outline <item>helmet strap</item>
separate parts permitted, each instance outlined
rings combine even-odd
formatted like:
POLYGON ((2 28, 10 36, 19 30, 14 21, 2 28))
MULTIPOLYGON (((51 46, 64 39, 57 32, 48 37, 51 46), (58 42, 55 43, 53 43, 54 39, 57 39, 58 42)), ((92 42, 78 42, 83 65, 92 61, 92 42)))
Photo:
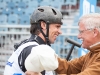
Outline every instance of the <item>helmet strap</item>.
POLYGON ((49 35, 49 23, 46 23, 46 27, 47 31, 45 35, 44 32, 43 33, 40 23, 41 25, 41 21, 39 21, 38 26, 45 39, 46 41, 46 45, 47 43, 50 47, 51 45, 50 46, 49 35))
POLYGON ((46 24, 46 28, 47 30, 45 40, 46 38, 46 42, 50 47, 49 35, 49 24, 51 24, 47 22, 46 24))

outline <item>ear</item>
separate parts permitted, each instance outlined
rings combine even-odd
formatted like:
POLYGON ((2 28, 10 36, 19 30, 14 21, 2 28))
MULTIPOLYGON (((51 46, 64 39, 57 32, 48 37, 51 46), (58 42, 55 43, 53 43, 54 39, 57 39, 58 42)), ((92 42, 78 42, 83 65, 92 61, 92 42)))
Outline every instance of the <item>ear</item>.
POLYGON ((94 30, 94 37, 96 37, 99 33, 98 29, 96 27, 94 30))
POLYGON ((41 22, 41 27, 42 29, 46 29, 46 23, 42 21, 41 22))

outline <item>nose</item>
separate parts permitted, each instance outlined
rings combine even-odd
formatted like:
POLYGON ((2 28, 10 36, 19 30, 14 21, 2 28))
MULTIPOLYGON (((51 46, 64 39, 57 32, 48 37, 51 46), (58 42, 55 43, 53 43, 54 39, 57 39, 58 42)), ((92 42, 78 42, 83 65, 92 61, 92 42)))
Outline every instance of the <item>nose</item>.
POLYGON ((81 39, 81 35, 79 33, 77 36, 78 39, 81 39))
POLYGON ((62 33, 61 29, 58 30, 59 34, 63 34, 62 33))

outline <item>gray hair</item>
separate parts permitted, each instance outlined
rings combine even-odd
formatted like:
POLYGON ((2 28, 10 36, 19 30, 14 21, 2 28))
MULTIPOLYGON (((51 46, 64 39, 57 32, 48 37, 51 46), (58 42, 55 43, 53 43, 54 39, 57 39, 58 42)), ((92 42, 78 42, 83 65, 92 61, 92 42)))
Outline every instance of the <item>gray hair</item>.
POLYGON ((98 13, 89 13, 91 14, 87 14, 83 16, 79 19, 79 23, 78 24, 81 22, 82 23, 85 25, 86 29, 92 29, 97 28, 100 33, 100 14, 98 13))

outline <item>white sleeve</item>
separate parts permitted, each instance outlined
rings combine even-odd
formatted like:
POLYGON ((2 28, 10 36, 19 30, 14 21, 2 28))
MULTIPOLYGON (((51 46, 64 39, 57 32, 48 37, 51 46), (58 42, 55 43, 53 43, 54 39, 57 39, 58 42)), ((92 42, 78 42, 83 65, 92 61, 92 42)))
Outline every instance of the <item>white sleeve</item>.
POLYGON ((51 71, 52 71, 58 68, 58 61, 57 56, 55 52, 50 46, 46 45, 39 45, 37 46, 32 48, 32 50, 30 54, 26 59, 25 62, 25 66, 28 71, 41 72, 44 70, 51 71))

